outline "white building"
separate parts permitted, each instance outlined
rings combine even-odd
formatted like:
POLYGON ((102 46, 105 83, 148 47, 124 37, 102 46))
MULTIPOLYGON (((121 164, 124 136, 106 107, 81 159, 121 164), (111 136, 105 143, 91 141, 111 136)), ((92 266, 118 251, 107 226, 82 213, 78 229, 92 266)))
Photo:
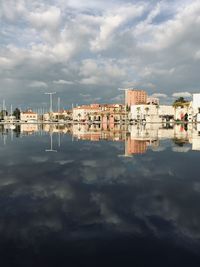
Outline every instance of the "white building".
POLYGON ((192 106, 194 110, 198 111, 199 108, 200 110, 200 93, 196 93, 194 94, 193 95, 193 99, 192 106))
POLYGON ((174 116, 174 107, 170 105, 160 105, 158 109, 158 111, 159 115, 164 116, 174 116))
POLYGON ((29 110, 27 111, 21 112, 20 115, 20 120, 23 122, 37 122, 38 120, 38 115, 37 113, 32 111, 33 110, 29 110))
POLYGON ((99 104, 93 104, 89 105, 85 105, 79 106, 75 108, 73 108, 73 112, 72 116, 74 121, 83 121, 88 120, 91 115, 97 114, 97 118, 99 115, 100 110, 101 112, 101 108, 99 104))
POLYGON ((195 93, 197 94, 193 94, 192 108, 193 110, 193 116, 197 116, 197 122, 200 122, 200 93, 195 93))
POLYGON ((146 122, 153 123, 160 123, 163 121, 165 121, 169 116, 169 120, 174 118, 174 109, 172 106, 166 105, 132 105, 131 108, 131 119, 136 120, 146 120, 146 122))

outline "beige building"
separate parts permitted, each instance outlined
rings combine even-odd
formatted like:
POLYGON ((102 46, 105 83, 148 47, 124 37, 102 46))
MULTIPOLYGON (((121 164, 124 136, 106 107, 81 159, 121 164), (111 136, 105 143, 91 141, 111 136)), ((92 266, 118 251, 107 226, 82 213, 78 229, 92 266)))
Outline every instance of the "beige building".
POLYGON ((83 121, 90 120, 91 115, 93 118, 93 120, 99 120, 100 122, 100 116, 99 114, 101 110, 101 108, 99 104, 92 104, 90 105, 84 105, 73 108, 72 113, 72 117, 74 121, 83 121))
POLYGON ((26 110, 28 111, 21 112, 20 115, 20 120, 23 122, 37 122, 38 120, 38 115, 37 113, 32 111, 33 110, 26 110))

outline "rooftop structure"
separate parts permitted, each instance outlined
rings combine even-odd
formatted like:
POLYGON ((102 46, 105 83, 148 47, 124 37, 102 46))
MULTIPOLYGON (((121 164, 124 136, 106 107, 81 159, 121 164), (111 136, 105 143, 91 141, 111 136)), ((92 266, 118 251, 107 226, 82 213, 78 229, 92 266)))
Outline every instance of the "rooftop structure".
POLYGON ((159 105, 159 98, 153 97, 147 97, 147 104, 152 105, 159 105))

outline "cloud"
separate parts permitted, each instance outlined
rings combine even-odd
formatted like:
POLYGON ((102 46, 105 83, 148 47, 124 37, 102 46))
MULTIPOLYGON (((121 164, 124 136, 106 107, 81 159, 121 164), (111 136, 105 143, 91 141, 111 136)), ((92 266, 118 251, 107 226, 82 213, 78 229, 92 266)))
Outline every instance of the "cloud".
POLYGON ((152 97, 161 98, 165 98, 169 97, 165 94, 161 93, 156 93, 152 94, 152 97))
POLYGON ((30 13, 28 19, 32 25, 33 26, 39 29, 46 28, 55 30, 59 25, 60 23, 61 12, 60 9, 54 6, 52 6, 46 10, 43 11, 33 12, 30 13))
POLYGON ((29 86, 31 87, 35 87, 39 88, 40 87, 47 88, 48 87, 47 83, 40 81, 34 81, 30 83, 29 86))
POLYGON ((86 0, 88 1, 72 0, 67 1, 59 0, 44 1, 2 0, 0 4, 0 82, 3 89, 3 97, 8 100, 12 97, 12 103, 17 105, 23 100, 18 98, 19 94, 24 96, 23 103, 32 103, 40 106, 40 98, 33 89, 29 90, 29 94, 25 94, 27 87, 33 88, 38 86, 29 86, 30 81, 39 81, 41 86, 45 88, 45 84, 67 85, 67 95, 65 86, 60 86, 60 93, 65 104, 69 105, 73 102, 79 102, 80 93, 90 94, 92 100, 100 96, 104 102, 116 98, 116 88, 134 84, 139 89, 146 89, 149 95, 157 94, 167 101, 166 95, 172 95, 175 87, 177 92, 181 91, 191 93, 199 90, 200 79, 198 71, 200 67, 199 54, 199 45, 200 39, 199 32, 200 22, 199 18, 200 6, 199 1, 156 1, 124 1, 86 0), (16 82, 7 83, 8 78, 16 82), (74 88, 74 80, 77 88, 74 88))
POLYGON ((179 97, 184 97, 188 98, 192 96, 192 94, 188 92, 176 92, 171 95, 176 98, 179 97))
POLYGON ((176 146, 178 147, 172 147, 172 151, 174 152, 185 153, 189 152, 191 149, 190 147, 180 147, 176 146))
POLYGON ((65 84, 70 85, 74 84, 74 82, 65 80, 60 80, 56 81, 53 81, 54 84, 58 84, 65 85, 65 84))

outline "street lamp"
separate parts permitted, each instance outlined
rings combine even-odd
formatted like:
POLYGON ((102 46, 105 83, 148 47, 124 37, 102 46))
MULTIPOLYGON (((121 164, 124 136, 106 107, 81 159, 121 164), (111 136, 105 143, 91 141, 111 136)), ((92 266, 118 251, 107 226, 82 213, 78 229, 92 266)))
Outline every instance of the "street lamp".
POLYGON ((50 105, 49 112, 52 113, 53 111, 53 106, 52 95, 57 93, 55 92, 45 92, 45 94, 50 96, 50 105))

